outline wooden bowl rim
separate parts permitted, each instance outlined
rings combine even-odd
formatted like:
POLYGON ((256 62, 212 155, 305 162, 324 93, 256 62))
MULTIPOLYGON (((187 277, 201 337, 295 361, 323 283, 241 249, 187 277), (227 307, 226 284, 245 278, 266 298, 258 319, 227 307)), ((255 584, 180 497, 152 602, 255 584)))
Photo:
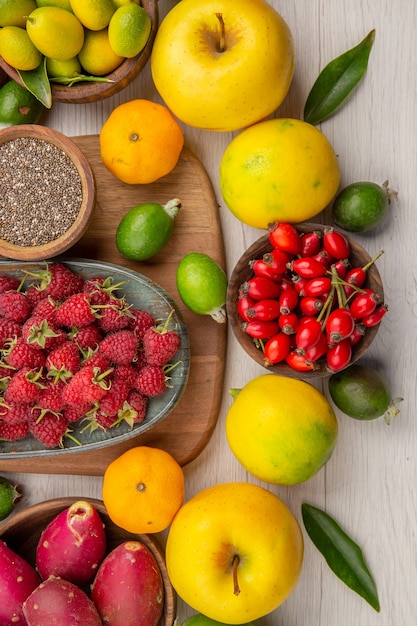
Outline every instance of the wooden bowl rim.
MULTIPOLYGON (((309 380, 326 377, 332 374, 323 362, 317 363, 315 369, 307 372, 300 372, 292 368, 284 362, 273 365, 265 365, 262 351, 256 347, 251 337, 242 330, 240 317, 237 312, 237 293, 242 282, 239 278, 245 266, 247 267, 248 279, 251 274, 248 261, 260 257, 264 253, 272 249, 269 239, 269 233, 267 232, 254 241, 245 251, 238 260, 229 278, 226 299, 226 308, 227 316, 236 339, 248 355, 261 366, 273 373, 293 378, 299 378, 309 380)), ((366 351, 374 339, 379 329, 379 325, 366 329, 366 336, 354 347, 350 365, 357 361, 366 351)), ((362 255, 361 265, 371 262, 371 257, 358 241, 347 234, 343 233, 347 239, 355 256, 362 255)), ((370 280, 383 301, 384 295, 383 284, 376 265, 372 265, 368 272, 368 283, 370 280)), ((330 225, 314 223, 301 223, 293 225, 301 233, 311 232, 315 230, 322 232, 330 225)), ((342 232, 335 227, 335 231, 342 232)))
POLYGON ((38 124, 27 124, 25 125, 13 126, 0 130, 0 145, 17 138, 29 137, 45 141, 54 145, 65 153, 77 169, 81 181, 83 196, 79 212, 72 226, 62 235, 58 238, 42 245, 34 246, 21 246, 10 243, 0 237, 0 255, 17 260, 23 260, 36 261, 46 259, 61 254, 66 251, 77 242, 85 231, 91 219, 96 202, 96 186, 93 171, 86 157, 79 147, 67 136, 53 129, 38 124))
MULTIPOLYGON (((134 80, 140 73, 147 63, 151 55, 154 41, 158 27, 158 0, 142 0, 141 4, 151 18, 151 30, 146 44, 142 51, 135 57, 123 61, 121 65, 112 72, 105 76, 113 82, 83 82, 77 83, 70 87, 51 82, 52 100, 58 102, 80 104, 95 102, 109 97, 118 93, 134 80)), ((20 84, 23 84, 17 71, 3 60, 0 55, 0 66, 9 77, 20 84)))
MULTIPOLYGON (((149 534, 133 534, 118 527, 110 520, 103 501, 95 498, 80 496, 67 496, 41 502, 16 512, 0 526, 0 538, 7 543, 8 536, 16 542, 19 534, 19 527, 23 521, 26 526, 31 519, 45 517, 43 528, 58 514, 77 501, 86 501, 94 507, 100 515, 105 525, 111 531, 115 529, 120 532, 120 541, 124 541, 121 536, 126 534, 126 539, 131 539, 142 542, 153 553, 161 572, 165 596, 163 616, 159 622, 165 626, 172 626, 176 615, 177 596, 168 576, 165 560, 165 552, 160 542, 156 536, 149 534)), ((40 537, 41 530, 37 533, 40 537)), ((19 553, 18 547, 14 548, 19 553)))

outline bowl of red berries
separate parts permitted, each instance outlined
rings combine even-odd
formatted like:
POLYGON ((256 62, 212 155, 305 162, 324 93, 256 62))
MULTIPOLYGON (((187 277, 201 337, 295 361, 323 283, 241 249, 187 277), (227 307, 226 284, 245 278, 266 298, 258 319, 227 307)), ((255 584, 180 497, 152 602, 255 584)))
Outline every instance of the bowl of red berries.
POLYGON ((239 259, 229 278, 226 307, 228 318, 235 336, 243 348, 256 362, 275 373, 287 376, 307 379, 326 376, 343 369, 359 359, 369 347, 377 333, 382 319, 387 310, 382 281, 376 264, 383 251, 379 252, 372 258, 358 242, 331 226, 310 223, 298 224, 278 223, 270 226, 269 231, 253 243, 239 259))
POLYGON ((33 458, 93 451, 129 440, 159 424, 176 406, 186 388, 190 362, 188 333, 174 299, 160 286, 141 274, 113 264, 85 259, 60 259, 42 263, 0 261, 0 337, 2 386, 0 409, 0 457, 4 459, 33 458))

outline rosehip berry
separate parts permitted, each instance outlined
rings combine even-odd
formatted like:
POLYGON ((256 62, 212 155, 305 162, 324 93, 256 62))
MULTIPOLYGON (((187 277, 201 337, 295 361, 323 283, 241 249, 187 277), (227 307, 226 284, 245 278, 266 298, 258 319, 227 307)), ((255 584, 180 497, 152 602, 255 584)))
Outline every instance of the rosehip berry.
POLYGON ((322 263, 313 257, 305 257, 296 259, 289 264, 289 269, 297 274, 302 277, 306 278, 310 278, 322 276, 325 274, 326 269, 322 263))
POLYGON ((304 355, 300 355, 296 350, 292 350, 287 356, 285 360, 288 365, 293 369, 297 371, 304 372, 312 371, 314 368, 314 363, 308 361, 304 355))
POLYGON ((302 354, 308 349, 314 346, 319 340, 322 334, 322 327, 320 322, 316 318, 312 317, 298 328, 296 334, 295 338, 296 346, 297 350, 302 354))
POLYGON ((318 253, 321 248, 322 244, 322 235, 320 231, 313 231, 301 235, 301 248, 300 253, 302 257, 308 256, 312 256, 318 253))
POLYGON ((323 238, 323 242, 324 248, 333 258, 338 260, 348 258, 351 252, 349 243, 347 239, 343 234, 339 232, 334 230, 332 226, 324 230, 323 238))
POLYGON ((382 249, 371 261, 362 267, 353 267, 346 273, 345 280, 349 283, 357 287, 362 287, 365 283, 367 275, 367 272, 369 269, 384 252, 382 249))
POLYGON ((331 265, 334 261, 333 257, 330 256, 326 250, 320 250, 317 254, 312 256, 311 258, 318 262, 322 264, 326 272, 327 271, 328 271, 331 265))
POLYGON ((291 348, 291 340, 289 336, 283 332, 279 332, 272 336, 266 343, 264 347, 265 362, 264 365, 266 366, 275 364, 283 361, 289 353, 291 348))
POLYGON ((276 223, 271 225, 269 235, 269 239, 272 245, 279 250, 294 255, 300 254, 301 250, 301 242, 299 233, 292 224, 284 223, 276 223))
POLYGON ((377 325, 381 320, 388 310, 388 306, 386 304, 382 304, 375 309, 373 313, 363 318, 361 322, 364 327, 368 328, 377 325))
POLYGON ((279 329, 278 322, 274 320, 273 321, 253 320, 252 321, 243 323, 242 328, 248 335, 255 339, 267 339, 276 334, 279 329))
POLYGON ((292 311, 292 312, 285 314, 281 314, 278 319, 279 328, 286 334, 290 335, 295 334, 299 323, 299 319, 296 313, 292 311))
POLYGON ((340 342, 347 338, 349 338, 355 327, 355 322, 349 309, 341 307, 332 311, 329 316, 326 323, 326 331, 327 339, 330 344, 335 344, 340 342))
POLYGON ((329 347, 326 355, 327 365, 328 369, 333 372, 339 371, 344 368, 348 365, 351 359, 352 355, 352 346, 349 338, 348 338, 341 341, 336 344, 329 347))
POLYGON ((350 263, 348 259, 344 259, 338 260, 333 263, 332 262, 331 268, 335 268, 334 269, 337 274, 339 278, 345 279, 350 263))
POLYGON ((359 293, 355 296, 350 305, 350 311, 352 316, 356 321, 371 314, 375 310, 376 306, 380 303, 380 299, 379 295, 374 292, 368 292, 366 293, 359 293))
POLYGON ((297 275, 293 275, 292 280, 293 284, 296 290, 299 294, 302 294, 304 287, 307 283, 310 280, 297 275))
POLYGON ((268 265, 261 259, 257 259, 250 262, 250 266, 256 276, 264 277, 274 281, 274 282, 278 282, 282 280, 283 274, 282 272, 279 272, 272 267, 268 265))
POLYGON ((238 298, 237 307, 237 311, 242 320, 247 321, 251 321, 251 318, 247 316, 247 311, 250 310, 257 301, 249 296, 247 295, 240 295, 238 298))
POLYGON ((270 252, 263 254, 263 260, 266 265, 271 268, 282 274, 286 273, 287 265, 292 256, 286 253, 281 250, 275 248, 270 252))
POLYGON ((267 320, 265 321, 273 320, 279 317, 280 313, 280 306, 278 300, 274 299, 265 299, 263 300, 255 301, 255 302, 250 309, 246 311, 247 317, 251 318, 255 318, 259 320, 267 320))
POLYGON ((361 324, 357 325, 355 325, 355 327, 352 333, 349 338, 352 346, 356 345, 357 344, 361 341, 365 334, 365 327, 361 324))
POLYGON ((322 296, 330 292, 332 284, 331 278, 325 276, 309 279, 304 286, 301 295, 306 296, 316 296, 314 297, 322 296))
POLYGON ((318 297, 310 296, 305 296, 300 298, 299 305, 300 310, 303 315, 308 316, 314 316, 318 314, 322 309, 324 304, 322 300, 318 297))
POLYGON ((306 350, 304 355, 305 359, 309 362, 313 362, 314 363, 327 354, 328 349, 328 345, 326 335, 322 332, 318 342, 313 346, 306 350))
POLYGON ((299 300, 299 296, 296 290, 294 286, 288 287, 280 294, 279 298, 280 314, 286 314, 294 310, 298 304, 299 300))
POLYGON ((267 298, 278 298, 281 292, 281 287, 271 279, 260 276, 255 276, 247 281, 242 285, 241 292, 257 300, 261 300, 267 298))

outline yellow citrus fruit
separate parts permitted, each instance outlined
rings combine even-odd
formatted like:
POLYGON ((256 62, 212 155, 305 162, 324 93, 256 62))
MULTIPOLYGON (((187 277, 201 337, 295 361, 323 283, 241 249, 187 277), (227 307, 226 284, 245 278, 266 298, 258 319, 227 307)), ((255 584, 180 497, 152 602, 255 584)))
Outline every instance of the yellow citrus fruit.
POLYGON ((31 12, 37 8, 36 0, 0 0, 0 27, 12 25, 24 28, 26 24, 26 18, 31 12))
POLYGON ((283 118, 267 120, 249 127, 233 138, 223 154, 220 165, 220 187, 223 198, 230 211, 241 221, 253 227, 267 229, 269 224, 276 222, 297 223, 308 220, 319 213, 329 204, 336 194, 340 183, 340 172, 338 160, 331 144, 322 132, 314 126, 298 119, 283 118))
POLYGON ((116 10, 111 18, 108 29, 110 43, 115 52, 120 55, 128 58, 132 58, 139 54, 145 46, 148 40, 151 29, 151 20, 148 14, 142 7, 134 3, 130 3, 121 6, 116 10))
POLYGON ((139 5, 140 5, 140 0, 113 0, 113 5, 114 3, 115 8, 119 8, 121 6, 132 3, 139 5))
POLYGON ((71 6, 70 0, 36 0, 36 3, 38 7, 52 6, 64 9, 68 11, 73 12, 71 6))
POLYGON ((26 28, 28 34, 33 43, 41 53, 48 57, 58 60, 67 60, 77 56, 82 47, 84 40, 84 28, 76 16, 72 13, 58 7, 47 6, 35 9, 28 18, 26 28))
POLYGON ((0 29, 0 54, 7 63, 16 69, 24 71, 34 69, 39 66, 42 60, 42 55, 32 42, 29 37, 25 29, 15 26, 6 26, 0 29))
POLYGON ((136 99, 118 105, 112 112, 101 128, 100 135, 100 152, 103 163, 116 177, 128 184, 143 184, 152 183, 172 171, 177 164, 184 142, 184 137, 181 127, 167 107, 163 105, 144 99, 136 99))
POLYGON ((78 56, 82 66, 89 74, 97 76, 102 76, 111 72, 115 69, 123 62, 124 58, 116 54, 111 47, 109 41, 107 28, 96 31, 90 30, 86 31, 83 46, 78 56))
POLYGON ((72 10, 81 23, 90 30, 96 31, 101 30, 107 27, 111 17, 115 11, 115 9, 112 0, 70 0, 72 10))
POLYGON ((55 59, 46 58, 46 64, 48 76, 52 79, 58 77, 65 77, 72 78, 75 74, 79 74, 83 71, 78 57, 72 57, 74 58, 63 61, 59 61, 55 59))
POLYGON ((162 449, 145 446, 138 446, 128 450, 110 463, 104 473, 102 489, 102 498, 110 519, 121 528, 133 533, 154 533, 163 531, 170 525, 175 515, 184 502, 184 475, 181 467, 172 455, 162 449))
POLYGON ((251 474, 260 479, 273 484, 292 485, 306 481, 316 474, 329 460, 337 443, 338 427, 337 419, 330 404, 323 394, 312 385, 302 380, 271 374, 265 374, 252 379, 240 390, 234 390, 235 397, 226 417, 226 435, 230 448, 240 462, 251 474))

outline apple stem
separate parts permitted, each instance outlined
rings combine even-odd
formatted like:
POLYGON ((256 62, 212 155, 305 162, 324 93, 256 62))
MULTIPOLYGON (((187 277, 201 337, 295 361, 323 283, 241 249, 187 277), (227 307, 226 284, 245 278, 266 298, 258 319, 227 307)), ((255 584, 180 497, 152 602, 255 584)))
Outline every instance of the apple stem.
POLYGON ((234 595, 239 595, 240 593, 240 589, 238 583, 237 571, 240 560, 239 556, 238 555, 234 555, 232 561, 233 582, 234 590, 234 595))
POLYGON ((225 26, 222 14, 217 12, 216 15, 219 21, 220 25, 220 33, 219 48, 219 52, 224 52, 226 47, 225 42, 225 26))

